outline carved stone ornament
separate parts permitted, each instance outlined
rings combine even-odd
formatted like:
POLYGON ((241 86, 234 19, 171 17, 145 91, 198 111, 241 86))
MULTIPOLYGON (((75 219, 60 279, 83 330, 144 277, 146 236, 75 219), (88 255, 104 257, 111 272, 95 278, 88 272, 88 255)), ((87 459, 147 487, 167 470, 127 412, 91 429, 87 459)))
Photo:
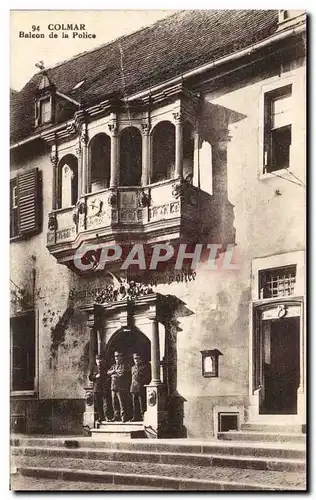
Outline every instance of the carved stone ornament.
POLYGON ((108 198, 108 202, 109 206, 112 206, 110 207, 115 208, 117 205, 117 195, 115 193, 111 193, 108 198))
POLYGON ((105 285, 102 289, 96 296, 95 301, 100 304, 108 304, 119 301, 126 300, 132 302, 140 297, 148 295, 153 293, 153 288, 149 285, 140 283, 133 281, 129 281, 123 278, 119 279, 115 278, 114 283, 105 285))
POLYGON ((147 399, 148 405, 152 407, 156 405, 157 399, 156 391, 152 390, 148 393, 147 399))
POLYGON ((86 405, 88 406, 92 406, 94 402, 93 391, 91 390, 87 390, 85 397, 86 405))
POLYGON ((149 134, 151 127, 150 123, 148 122, 144 122, 141 124, 142 132, 144 135, 149 134))
POLYGON ((287 312, 287 310, 286 305, 282 304, 284 305, 279 305, 277 308, 277 316, 278 318, 282 318, 282 317, 286 316, 287 312))
POLYGON ((145 208, 146 207, 150 206, 150 195, 144 192, 140 195, 140 197, 139 202, 141 207, 145 208))
POLYGON ((184 196, 184 186, 179 182, 175 184, 174 184, 172 188, 172 194, 175 199, 182 199, 184 196))
POLYGON ((56 231, 57 229, 57 220, 55 214, 49 214, 48 221, 48 229, 51 231, 56 231))
POLYGON ((181 123, 183 120, 183 114, 179 111, 173 113, 174 120, 179 123, 181 123))
POLYGON ((53 167, 57 167, 58 161, 58 157, 56 153, 52 153, 50 156, 50 160, 53 166, 53 167))
POLYGON ((84 126, 81 131, 80 138, 80 142, 85 145, 87 145, 88 141, 88 132, 86 127, 84 126))
POLYGON ((78 206, 78 214, 83 215, 85 215, 86 211, 86 206, 85 202, 81 201, 78 206))
POLYGON ((116 122, 113 122, 108 124, 108 128, 111 134, 116 134, 118 131, 118 127, 116 122))
POLYGON ((103 206, 103 201, 97 198, 91 201, 90 205, 89 205, 93 213, 93 215, 97 216, 101 215, 103 206))

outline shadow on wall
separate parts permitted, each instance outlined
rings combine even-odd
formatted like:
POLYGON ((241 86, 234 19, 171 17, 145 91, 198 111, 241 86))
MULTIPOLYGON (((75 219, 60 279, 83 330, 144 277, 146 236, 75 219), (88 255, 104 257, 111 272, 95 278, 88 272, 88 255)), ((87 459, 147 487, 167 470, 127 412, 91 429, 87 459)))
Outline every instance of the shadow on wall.
POLYGON ((178 298, 172 295, 167 295, 166 298, 172 312, 170 316, 166 310, 165 333, 165 356, 163 362, 163 376, 167 386, 168 394, 167 406, 168 418, 168 428, 166 437, 173 438, 187 438, 187 430, 184 424, 184 404, 187 400, 177 391, 177 367, 178 363, 177 348, 177 339, 178 335, 182 330, 179 325, 178 318, 194 315, 194 312, 187 308, 185 303, 178 298))
POLYGON ((199 183, 202 191, 200 197, 200 205, 203 237, 209 243, 215 243, 222 244, 223 248, 228 244, 235 244, 234 211, 234 207, 230 202, 228 198, 228 180, 227 147, 231 138, 229 135, 229 126, 238 121, 243 120, 247 116, 242 114, 221 106, 204 101, 201 110, 199 132, 199 183), (211 152, 206 161, 203 157, 202 152, 205 145, 207 146, 207 150, 211 152))

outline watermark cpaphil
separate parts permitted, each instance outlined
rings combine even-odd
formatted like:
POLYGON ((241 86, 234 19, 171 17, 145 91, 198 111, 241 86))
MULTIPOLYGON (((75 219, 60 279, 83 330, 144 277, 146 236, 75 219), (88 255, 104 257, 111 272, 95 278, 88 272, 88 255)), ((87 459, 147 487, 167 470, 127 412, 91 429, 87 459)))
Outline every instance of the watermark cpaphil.
POLYGON ((230 270, 239 269, 239 265, 236 261, 236 245, 231 243, 226 245, 216 243, 187 245, 183 243, 174 246, 168 243, 154 244, 149 250, 148 246, 141 243, 134 244, 129 247, 116 244, 109 244, 101 245, 97 243, 83 243, 76 251, 74 258, 74 266, 82 272, 103 271, 107 264, 117 261, 121 261, 120 270, 127 270, 132 266, 140 270, 145 271, 158 270, 161 264, 168 264, 173 266, 175 270, 180 270, 190 261, 190 269, 197 269, 198 265, 203 262, 208 269, 219 270, 230 270))

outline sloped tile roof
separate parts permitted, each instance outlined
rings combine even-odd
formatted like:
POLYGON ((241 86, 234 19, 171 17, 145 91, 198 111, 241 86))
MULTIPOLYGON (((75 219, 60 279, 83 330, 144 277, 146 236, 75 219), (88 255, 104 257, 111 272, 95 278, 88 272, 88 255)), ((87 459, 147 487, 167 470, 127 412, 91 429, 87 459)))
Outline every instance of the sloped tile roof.
MULTIPOLYGON (((113 95, 124 96, 143 90, 195 68, 229 54, 236 52, 268 37, 276 31, 278 24, 278 10, 188 10, 179 12, 127 36, 119 38, 114 41, 88 52, 83 53, 48 70, 48 75, 59 91, 77 100, 83 100, 87 103, 93 104, 113 95), (77 89, 73 88, 84 79, 84 83, 77 89)), ((35 91, 42 75, 36 73, 12 101, 11 139, 14 143, 36 132, 34 125, 34 105, 35 91)))

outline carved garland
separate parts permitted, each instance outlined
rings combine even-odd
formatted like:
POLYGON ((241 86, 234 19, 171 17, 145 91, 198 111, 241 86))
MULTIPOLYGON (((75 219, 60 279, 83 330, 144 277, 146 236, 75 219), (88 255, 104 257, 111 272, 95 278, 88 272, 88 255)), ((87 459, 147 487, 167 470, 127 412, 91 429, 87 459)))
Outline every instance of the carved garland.
POLYGON ((103 287, 101 291, 97 294, 95 299, 97 303, 102 304, 108 304, 119 301, 124 300, 130 301, 130 302, 134 301, 140 297, 148 295, 153 293, 153 290, 151 286, 133 281, 129 281, 125 279, 118 279, 115 284, 108 284, 103 287))

